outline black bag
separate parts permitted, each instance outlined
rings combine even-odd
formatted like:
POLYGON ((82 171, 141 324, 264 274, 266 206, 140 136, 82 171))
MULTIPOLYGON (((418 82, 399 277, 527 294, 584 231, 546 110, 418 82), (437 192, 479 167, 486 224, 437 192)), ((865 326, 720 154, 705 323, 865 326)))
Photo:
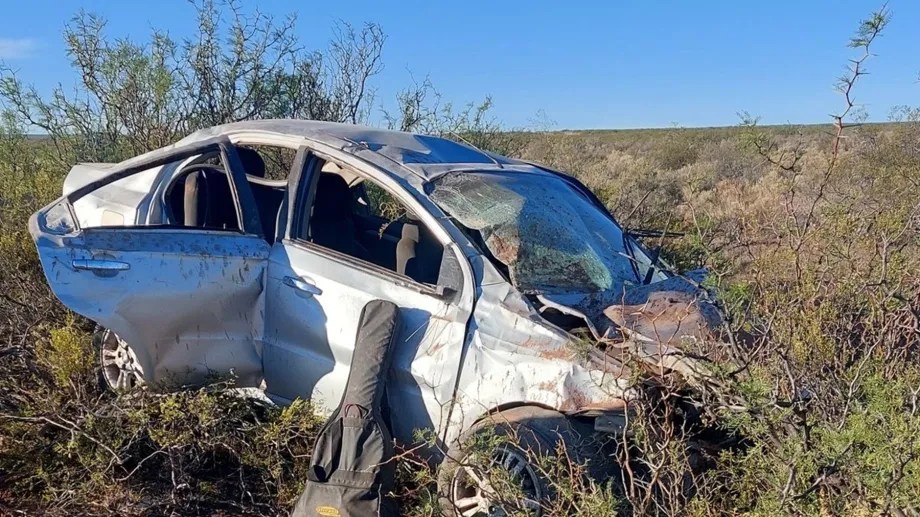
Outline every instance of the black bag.
POLYGON ((391 435, 381 412, 386 377, 392 361, 391 350, 398 331, 398 307, 391 302, 375 300, 368 303, 362 310, 348 379, 341 403, 322 429, 315 444, 306 486, 295 506, 291 517, 397 516, 395 503, 385 497, 394 484, 395 468, 391 435))

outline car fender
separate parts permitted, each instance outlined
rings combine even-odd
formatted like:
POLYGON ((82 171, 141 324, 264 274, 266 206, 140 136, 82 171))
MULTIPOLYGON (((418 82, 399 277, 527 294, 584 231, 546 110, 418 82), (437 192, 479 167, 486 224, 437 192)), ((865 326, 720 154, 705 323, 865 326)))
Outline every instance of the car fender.
POLYGON ((497 410, 524 405, 533 405, 567 414, 582 412, 588 409, 620 407, 631 397, 630 372, 624 365, 601 353, 585 353, 585 348, 570 334, 546 322, 511 285, 506 283, 488 284, 484 283, 470 323, 469 333, 450 424, 445 441, 449 443, 482 418, 497 410))

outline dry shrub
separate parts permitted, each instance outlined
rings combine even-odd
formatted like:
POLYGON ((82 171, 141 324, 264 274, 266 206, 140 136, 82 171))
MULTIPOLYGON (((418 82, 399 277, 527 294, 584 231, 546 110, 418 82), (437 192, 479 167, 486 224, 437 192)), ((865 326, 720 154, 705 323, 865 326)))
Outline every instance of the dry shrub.
MULTIPOLYGON (((917 186, 920 168, 908 126, 887 126, 854 131, 826 181, 829 139, 825 127, 783 131, 756 128, 778 143, 776 151, 801 152, 794 171, 772 164, 748 143, 745 127, 698 143, 699 160, 674 170, 656 171, 652 159, 633 153, 638 138, 630 135, 540 135, 526 144, 563 164, 572 152, 573 170, 621 217, 631 214, 630 227, 669 227, 687 234, 666 244, 667 257, 684 268, 707 265, 741 349, 744 367, 721 370, 722 393, 688 394, 701 400, 731 399, 744 409, 706 405, 721 432, 741 436, 740 445, 715 454, 702 439, 709 430, 683 427, 660 397, 638 403, 627 444, 635 472, 613 485, 593 484, 573 474, 580 467, 559 461, 546 466, 548 474, 565 486, 551 511, 603 512, 616 505, 621 513, 773 514, 880 513, 915 507, 920 467, 917 358, 920 300, 917 186), (735 166, 749 163, 757 164, 740 175, 735 166)), ((0 219, 4 258, 16 266, 1 280, 4 338, 0 355, 0 412, 34 420, 0 419, 0 473, 6 492, 0 491, 3 504, 58 513, 203 513, 219 508, 226 512, 282 513, 296 491, 315 420, 307 407, 271 411, 210 391, 122 399, 98 393, 94 376, 85 370, 88 325, 68 319, 47 290, 24 226, 26 216, 57 193, 60 175, 44 172, 34 142, 19 138, 20 154, 31 158, 4 170, 0 219)), ((430 467, 401 468, 405 513, 436 514, 430 467)))
MULTIPOLYGON (((906 514, 917 511, 920 488, 920 223, 920 148, 916 144, 916 115, 909 111, 901 124, 852 128, 839 149, 831 126, 694 130, 560 132, 517 135, 522 156, 574 173, 588 184, 627 226, 677 229, 686 235, 666 243, 665 256, 683 270, 707 265, 714 273, 708 282, 724 307, 737 356, 732 364, 713 364, 717 382, 703 390, 670 383, 636 401, 634 417, 621 440, 617 459, 634 471, 611 486, 586 481, 577 462, 535 460, 561 488, 548 512, 602 514, 615 507, 624 514, 906 514), (687 426, 687 401, 696 401, 698 426, 687 426), (720 437, 733 437, 733 447, 710 450, 720 437)), ((33 512, 98 514, 227 512, 281 514, 297 489, 316 420, 307 404, 273 410, 210 389, 170 395, 137 394, 121 397, 99 392, 90 364, 86 323, 69 319, 47 289, 24 225, 29 214, 59 193, 62 171, 49 167, 41 144, 25 139, 8 117, 0 134, 0 252, 5 264, 0 290, 0 510, 19 507, 33 512)), ((436 514, 430 466, 401 469, 403 496, 417 516, 436 514)), ((504 498, 515 499, 515 484, 506 478, 504 498)))
POLYGON ((302 487, 313 443, 321 421, 309 404, 299 401, 285 408, 264 405, 226 391, 231 385, 221 383, 197 390, 161 395, 141 391, 122 396, 89 392, 91 378, 84 378, 82 384, 72 383, 78 394, 60 385, 34 396, 15 414, 0 414, 0 433, 4 447, 0 457, 0 477, 8 493, 0 492, 0 509, 18 509, 52 515, 112 515, 209 514, 216 511, 234 514, 284 515, 302 487))

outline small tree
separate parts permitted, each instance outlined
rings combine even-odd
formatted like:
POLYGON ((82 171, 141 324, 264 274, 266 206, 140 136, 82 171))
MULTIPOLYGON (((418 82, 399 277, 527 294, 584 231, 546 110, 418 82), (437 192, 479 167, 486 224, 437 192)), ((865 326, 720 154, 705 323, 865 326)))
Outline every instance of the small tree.
POLYGON ((384 118, 389 129, 435 135, 459 141, 478 148, 503 155, 514 156, 522 151, 523 141, 503 127, 490 113, 492 106, 492 99, 487 97, 479 103, 471 102, 458 109, 451 102, 442 102, 441 94, 436 90, 430 80, 426 79, 401 91, 397 96, 397 112, 384 111, 384 118))
POLYGON ((0 68, 0 99, 25 126, 47 134, 53 143, 55 159, 65 165, 78 161, 115 161, 166 145, 196 129, 241 120, 267 118, 301 118, 356 123, 366 120, 374 97, 368 81, 382 70, 381 57, 385 36, 380 26, 369 22, 359 28, 340 21, 327 51, 309 50, 299 41, 295 15, 278 20, 259 11, 244 12, 237 0, 202 0, 193 2, 200 28, 197 34, 177 41, 163 30, 154 30, 148 42, 109 38, 104 18, 80 11, 64 30, 67 50, 80 80, 73 94, 58 85, 47 98, 23 82, 11 68, 0 68))

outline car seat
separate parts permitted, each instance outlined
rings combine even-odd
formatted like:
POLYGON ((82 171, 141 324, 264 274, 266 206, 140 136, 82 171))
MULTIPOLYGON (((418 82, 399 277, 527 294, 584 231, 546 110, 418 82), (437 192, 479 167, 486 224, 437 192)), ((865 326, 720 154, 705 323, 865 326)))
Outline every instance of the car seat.
POLYGON ((323 172, 319 176, 312 213, 310 217, 310 236, 313 243, 356 257, 363 258, 362 248, 356 238, 356 228, 353 216, 353 199, 348 186, 344 179, 338 174, 323 172))
POLYGON ((437 283, 443 252, 443 248, 433 235, 420 221, 411 218, 403 225, 401 237, 396 246, 396 261, 397 273, 405 275, 419 282, 433 284, 437 283))

